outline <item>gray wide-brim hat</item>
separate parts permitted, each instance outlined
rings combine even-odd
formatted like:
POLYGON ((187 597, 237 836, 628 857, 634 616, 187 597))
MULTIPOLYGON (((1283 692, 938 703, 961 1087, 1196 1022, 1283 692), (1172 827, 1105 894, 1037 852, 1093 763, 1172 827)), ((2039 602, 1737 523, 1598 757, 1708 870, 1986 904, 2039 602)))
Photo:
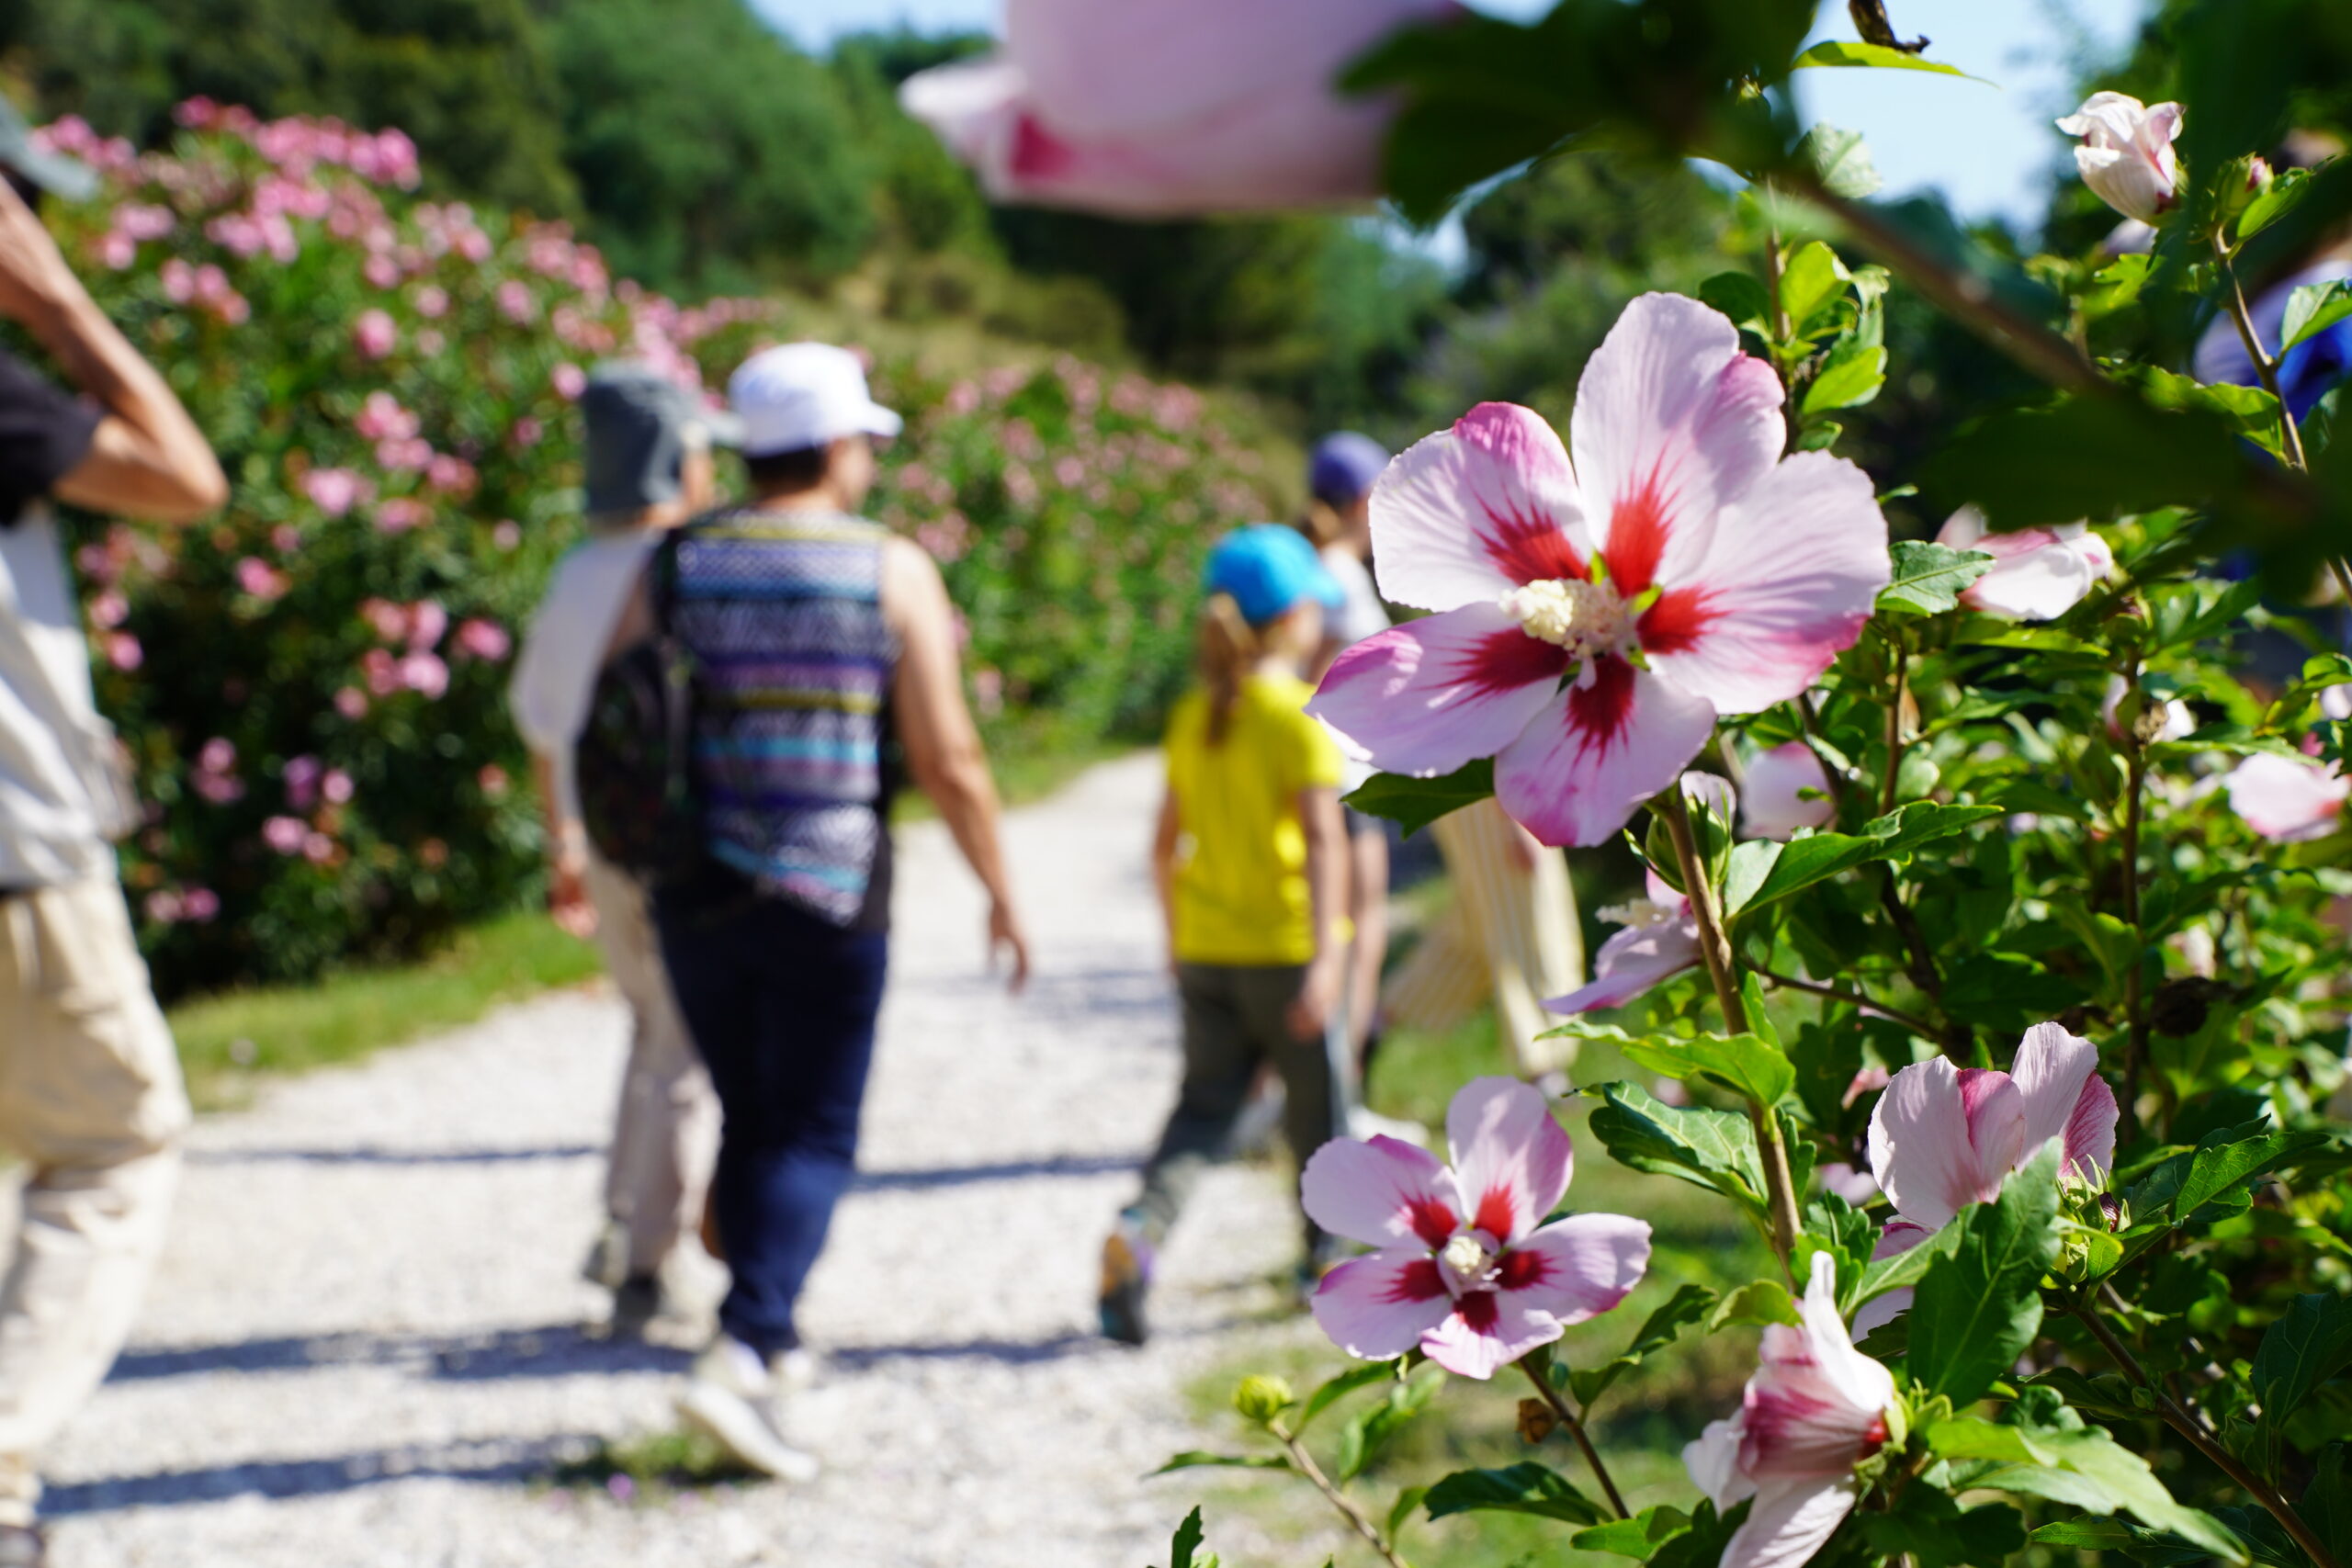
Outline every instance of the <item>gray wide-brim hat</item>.
POLYGON ((579 399, 584 424, 585 513, 590 519, 628 515, 680 499, 683 457, 694 446, 741 446, 741 424, 729 413, 706 407, 696 394, 646 364, 616 360, 595 367, 579 399))
POLYGON ((0 167, 19 175, 41 190, 71 201, 85 200, 96 193, 99 184, 96 173, 76 160, 38 147, 33 141, 31 129, 22 113, 4 96, 0 96, 0 167))

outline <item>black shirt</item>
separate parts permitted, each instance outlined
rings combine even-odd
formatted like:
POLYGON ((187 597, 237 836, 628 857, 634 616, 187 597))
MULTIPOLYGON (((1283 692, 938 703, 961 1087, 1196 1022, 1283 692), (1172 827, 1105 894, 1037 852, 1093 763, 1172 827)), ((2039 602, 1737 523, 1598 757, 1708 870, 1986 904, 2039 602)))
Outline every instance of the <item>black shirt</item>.
POLYGON ((16 356, 0 349, 0 526, 12 525, 28 504, 48 496, 59 479, 82 463, 104 413, 43 378, 16 356))

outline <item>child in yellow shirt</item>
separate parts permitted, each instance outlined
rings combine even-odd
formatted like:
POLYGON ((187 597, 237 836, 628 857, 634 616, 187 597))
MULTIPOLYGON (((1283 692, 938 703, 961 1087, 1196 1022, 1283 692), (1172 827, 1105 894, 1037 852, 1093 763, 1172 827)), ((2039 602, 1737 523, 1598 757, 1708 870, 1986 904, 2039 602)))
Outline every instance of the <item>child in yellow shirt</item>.
MULTIPOLYGON (((1303 711, 1313 690, 1302 674, 1321 643, 1325 612, 1340 604, 1340 589, 1297 531, 1271 523, 1236 530, 1210 553, 1199 627, 1199 686, 1177 703, 1165 739, 1168 781, 1152 854, 1182 1011, 1183 1078, 1179 1099, 1144 1176, 1143 1190, 1104 1245, 1100 1311, 1105 1336, 1140 1345, 1152 1259, 1204 1165, 1223 1153, 1261 1064, 1271 1059, 1285 1081, 1285 1131, 1301 1166, 1322 1143, 1345 1132, 1343 1078, 1335 1069, 1331 1031, 1343 981, 1346 839, 1338 798, 1344 760, 1330 734, 1303 711)), ((1308 1227, 1310 1255, 1321 1239, 1308 1227)))

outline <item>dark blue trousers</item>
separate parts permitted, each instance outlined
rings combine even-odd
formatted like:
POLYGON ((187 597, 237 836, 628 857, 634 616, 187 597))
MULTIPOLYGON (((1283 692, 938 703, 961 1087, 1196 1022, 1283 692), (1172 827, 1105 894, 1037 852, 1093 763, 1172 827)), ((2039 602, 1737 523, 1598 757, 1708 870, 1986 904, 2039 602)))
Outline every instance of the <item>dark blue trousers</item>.
POLYGON ((657 910, 666 964, 682 1011, 723 1110, 723 1131, 712 1190, 715 1213, 733 1282, 719 1314, 724 1330, 765 1356, 795 1347, 794 1304, 821 1248, 835 1204, 852 1179, 861 1104, 870 1066, 888 955, 887 933, 843 931, 796 907, 766 899, 742 898, 720 905, 664 899, 657 910))

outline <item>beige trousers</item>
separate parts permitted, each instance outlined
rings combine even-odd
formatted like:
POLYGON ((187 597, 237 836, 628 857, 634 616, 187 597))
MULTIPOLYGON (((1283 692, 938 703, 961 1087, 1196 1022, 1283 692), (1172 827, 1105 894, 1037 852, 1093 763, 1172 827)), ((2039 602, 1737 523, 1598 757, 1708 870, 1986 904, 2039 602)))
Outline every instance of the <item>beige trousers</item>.
POLYGON ((110 875, 0 898, 0 1141, 29 1165, 14 1259, 0 1294, 0 1523, 29 1524, 40 1491, 35 1466, 39 1451, 100 1383, 130 1329, 144 1285, 161 1245, 178 1165, 177 1140, 190 1118, 175 1051, 136 946, 120 887, 110 875))
POLYGON ((619 1266, 604 1282, 617 1285, 623 1277, 655 1274, 682 1237, 697 1230, 718 1143, 719 1109, 669 983, 647 895, 632 877, 591 854, 586 882, 598 916, 598 937, 609 972, 633 1013, 633 1031, 610 1151, 606 1188, 607 1212, 620 1237, 619 1266))
POLYGON ((1573 1054, 1573 1040, 1536 1038, 1560 1022, 1542 1009, 1542 1000, 1571 991, 1583 982, 1584 954, 1575 899, 1563 854, 1536 845, 1490 797, 1441 818, 1431 827, 1455 886, 1453 901, 1387 982, 1381 999, 1391 1024, 1437 1031, 1453 1027, 1483 1000, 1492 998, 1503 1051, 1522 1076, 1533 1077, 1564 1066, 1573 1054))

